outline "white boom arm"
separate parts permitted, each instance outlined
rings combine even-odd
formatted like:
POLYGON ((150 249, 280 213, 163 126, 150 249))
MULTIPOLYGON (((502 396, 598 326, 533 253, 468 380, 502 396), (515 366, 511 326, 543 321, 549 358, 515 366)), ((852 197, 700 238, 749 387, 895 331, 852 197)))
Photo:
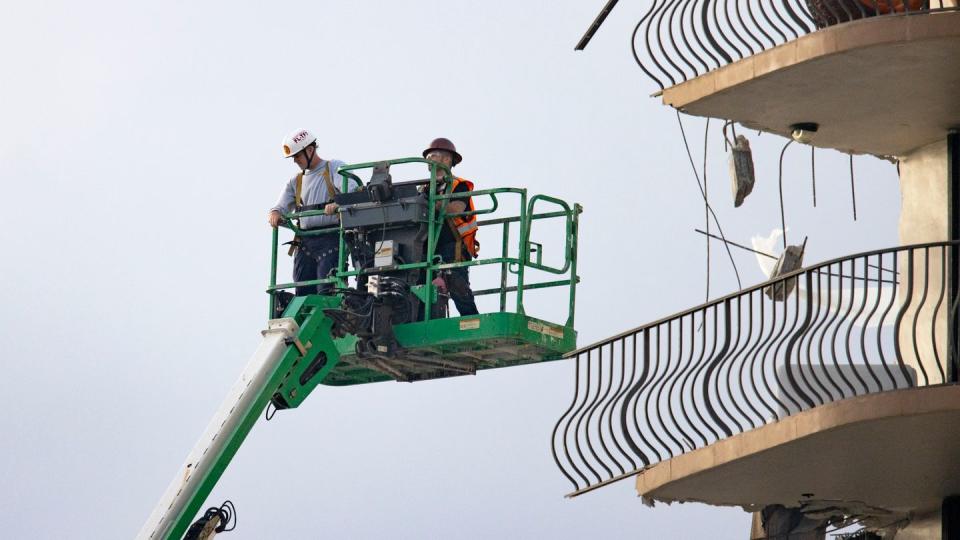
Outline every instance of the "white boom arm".
POLYGON ((252 414, 259 415, 261 411, 253 411, 254 404, 262 395, 288 347, 288 340, 297 337, 299 327, 292 318, 269 320, 267 329, 262 332, 263 340, 214 416, 201 437, 189 454, 137 536, 137 540, 167 539, 176 524, 193 517, 183 515, 191 501, 196 498, 206 480, 223 455, 234 435, 241 427, 241 423, 252 414))

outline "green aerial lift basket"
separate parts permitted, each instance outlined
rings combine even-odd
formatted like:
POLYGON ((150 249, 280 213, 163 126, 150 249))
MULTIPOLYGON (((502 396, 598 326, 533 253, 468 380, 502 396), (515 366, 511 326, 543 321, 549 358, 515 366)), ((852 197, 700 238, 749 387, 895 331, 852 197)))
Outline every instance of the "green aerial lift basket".
MULTIPOLYGON (((318 383, 327 385, 342 386, 392 380, 409 382, 475 373, 479 370, 556 360, 576 348, 576 333, 573 328, 576 285, 579 280, 576 271, 578 219, 583 207, 544 195, 529 196, 524 188, 496 188, 457 193, 455 197, 490 198, 490 207, 462 213, 455 216, 491 214, 499 210, 502 197, 511 196, 519 198, 519 209, 516 215, 478 221, 485 252, 494 250, 499 256, 456 263, 441 264, 418 262, 368 270, 347 270, 344 232, 341 227, 318 232, 300 230, 294 223, 296 218, 317 215, 322 211, 311 211, 286 215, 286 227, 298 235, 339 234, 341 254, 336 274, 329 278, 295 283, 276 284, 279 243, 278 231, 274 231, 270 288, 270 314, 274 313, 277 291, 321 283, 332 283, 336 287, 346 287, 348 277, 394 270, 421 268, 427 276, 419 296, 427 300, 426 320, 393 326, 402 353, 393 358, 358 357, 355 347, 356 337, 350 336, 334 340, 339 358, 337 365, 318 383), (437 297, 431 279, 439 270, 465 266, 499 265, 500 275, 498 287, 474 291, 475 296, 499 295, 499 311, 472 316, 429 320, 430 305, 437 297), (568 308, 565 320, 557 322, 547 321, 525 315, 523 300, 525 291, 564 286, 568 292, 568 308), (543 245, 531 240, 532 224, 547 220, 562 220, 565 234, 562 266, 550 266, 543 263, 543 245), (527 284, 525 277, 529 268, 560 276, 560 280, 527 284), (510 228, 519 224, 518 240, 511 245, 510 228), (551 205, 550 211, 537 213, 542 205, 551 205), (507 302, 510 294, 515 295, 515 302, 507 302), (499 250, 493 239, 501 239, 499 250)), ((346 192, 349 179, 362 182, 353 171, 373 168, 379 164, 425 163, 430 169, 429 208, 434 208, 436 202, 453 198, 452 193, 436 194, 437 171, 444 166, 419 158, 406 158, 380 162, 363 163, 340 168, 346 192)), ((294 298, 283 314, 300 322, 315 310, 339 305, 340 297, 335 294, 328 296, 312 295, 294 298)), ((428 238, 427 261, 433 261, 437 238, 446 215, 439 212, 427 212, 428 238)))

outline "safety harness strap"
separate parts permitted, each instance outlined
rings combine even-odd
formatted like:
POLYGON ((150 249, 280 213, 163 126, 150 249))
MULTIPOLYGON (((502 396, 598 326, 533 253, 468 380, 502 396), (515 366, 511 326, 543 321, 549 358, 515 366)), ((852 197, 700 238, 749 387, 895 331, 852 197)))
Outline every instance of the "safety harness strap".
POLYGON ((295 187, 295 202, 294 200, 295 211, 299 212, 299 209, 302 205, 302 184, 304 174, 302 171, 296 176, 295 187))
MULTIPOLYGON (((324 209, 326 205, 333 202, 334 193, 339 193, 332 182, 330 170, 330 162, 328 159, 322 174, 330 199, 323 203, 307 205, 303 205, 302 195, 304 171, 302 171, 297 175, 295 183, 295 199, 294 204, 296 213, 324 209)), ((291 246, 288 251, 288 255, 292 256, 296 251, 300 245, 300 236, 295 236, 293 240, 287 243, 291 246)), ((299 217, 297 220, 297 228, 303 229, 299 217)))
MULTIPOLYGON (((302 187, 304 174, 302 170, 296 177, 295 188, 295 212, 306 211, 324 207, 322 205, 303 205, 302 194, 302 187)), ((330 163, 328 160, 322 175, 327 188, 330 200, 332 201, 334 194, 339 192, 335 187, 332 181, 330 171, 330 163)))
POLYGON ((329 197, 332 201, 334 194, 339 192, 334 186, 331 178, 330 169, 330 163, 331 162, 327 161, 326 166, 323 173, 323 178, 325 182, 328 192, 329 197))
MULTIPOLYGON (((294 211, 297 213, 301 212, 302 206, 302 186, 304 174, 302 170, 296 177, 295 192, 294 211)), ((296 248, 294 245, 291 245, 288 255, 292 255, 296 248)), ((299 219, 297 219, 297 227, 300 228, 301 224, 299 219)), ((294 241, 297 241, 296 237, 294 241)))

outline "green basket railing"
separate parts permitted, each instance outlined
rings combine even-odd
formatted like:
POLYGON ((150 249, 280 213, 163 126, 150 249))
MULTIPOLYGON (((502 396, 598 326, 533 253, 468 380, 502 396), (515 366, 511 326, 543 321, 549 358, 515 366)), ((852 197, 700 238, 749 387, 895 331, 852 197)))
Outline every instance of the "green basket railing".
POLYGON ((339 234, 339 258, 336 272, 328 278, 278 284, 276 279, 279 247, 279 229, 273 229, 272 239, 270 284, 268 288, 270 316, 273 317, 277 291, 303 286, 332 283, 335 288, 346 288, 348 277, 411 269, 422 269, 426 275, 418 295, 428 303, 423 316, 428 320, 436 294, 433 278, 438 271, 452 268, 491 265, 500 265, 500 279, 497 287, 473 290, 475 296, 499 294, 499 311, 508 312, 508 293, 516 293, 514 309, 516 313, 524 314, 524 291, 560 287, 568 287, 568 310, 565 326, 573 328, 576 286, 579 281, 576 271, 578 222, 582 207, 578 204, 571 205, 559 199, 544 195, 529 197, 526 189, 509 187, 477 190, 453 194, 449 192, 437 193, 438 171, 443 170, 448 176, 454 176, 448 167, 422 158, 402 158, 378 162, 368 162, 341 167, 338 172, 343 176, 343 190, 347 191, 350 179, 363 184, 354 171, 373 168, 382 163, 393 165, 421 162, 430 168, 428 208, 436 209, 439 201, 469 197, 490 197, 490 207, 448 215, 444 205, 428 214, 427 255, 425 261, 368 269, 348 269, 345 232, 340 226, 309 230, 300 229, 295 223, 295 219, 323 214, 322 209, 285 214, 282 226, 298 236, 339 234), (479 237, 483 230, 497 226, 502 227, 499 256, 458 262, 439 262, 435 249, 445 218, 492 214, 501 208, 500 197, 515 194, 519 199, 518 215, 478 220, 479 237), (543 245, 530 240, 534 221, 563 218, 565 222, 564 261, 561 267, 553 267, 542 263, 543 245), (564 279, 532 283, 526 283, 526 268, 531 268, 558 275, 564 279), (511 253, 510 231, 514 223, 519 223, 519 235, 515 255, 511 253), (535 213, 537 203, 546 203, 560 207, 556 211, 535 213), (515 276, 515 284, 510 284, 510 274, 515 276))

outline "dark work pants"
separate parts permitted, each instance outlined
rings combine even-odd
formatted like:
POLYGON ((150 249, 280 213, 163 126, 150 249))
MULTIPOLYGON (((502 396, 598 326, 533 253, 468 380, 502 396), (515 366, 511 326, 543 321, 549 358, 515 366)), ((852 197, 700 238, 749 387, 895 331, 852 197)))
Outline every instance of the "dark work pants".
MULTIPOLYGON (((460 316, 477 315, 478 311, 474 300, 474 296, 470 287, 468 267, 452 268, 446 280, 448 292, 455 305, 460 316)), ((455 243, 437 244, 436 253, 442 257, 444 263, 455 262, 455 243)), ((464 260, 471 260, 470 256, 466 249, 462 249, 462 256, 464 260)))
MULTIPOLYGON (((330 273, 337 267, 339 252, 339 237, 336 233, 317 236, 300 237, 300 246, 295 253, 293 273, 294 280, 298 282, 315 280, 330 277, 330 273)), ((334 284, 322 284, 300 287, 296 287, 296 295, 301 296, 312 294, 331 294, 334 284)))

